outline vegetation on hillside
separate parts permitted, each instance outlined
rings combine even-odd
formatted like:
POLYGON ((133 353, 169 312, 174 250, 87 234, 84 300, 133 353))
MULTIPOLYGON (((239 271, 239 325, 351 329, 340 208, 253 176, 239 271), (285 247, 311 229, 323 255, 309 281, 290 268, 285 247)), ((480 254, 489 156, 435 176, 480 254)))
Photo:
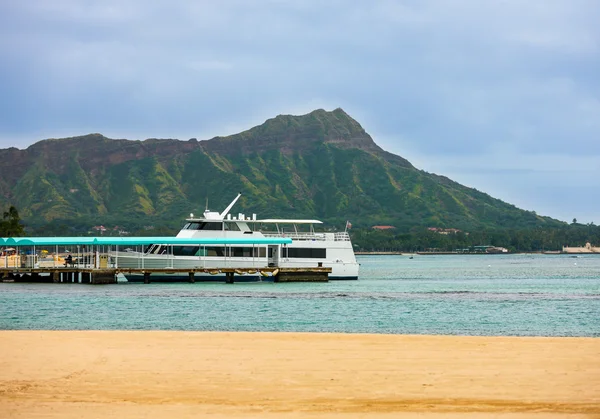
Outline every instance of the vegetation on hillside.
POLYGON ((0 172, 7 174, 0 179, 0 193, 7 202, 18 207, 32 234, 40 235, 85 234, 95 225, 119 226, 117 230, 137 233, 176 232, 190 212, 201 214, 207 204, 210 209, 220 211, 241 191, 242 195, 233 212, 257 213, 260 218, 276 217, 315 218, 325 221, 329 226, 343 228, 346 220, 365 233, 356 240, 369 247, 371 226, 381 224, 395 226, 395 243, 403 243, 404 236, 416 237, 428 227, 455 228, 470 233, 468 241, 482 232, 556 230, 568 227, 566 223, 519 209, 479 191, 461 185, 447 178, 416 169, 409 162, 378 147, 360 125, 340 108, 330 112, 318 110, 302 116, 279 116, 240 134, 203 141, 149 140, 144 141, 110 140, 98 134, 39 142, 25 150, 9 149, 0 151, 0 172))

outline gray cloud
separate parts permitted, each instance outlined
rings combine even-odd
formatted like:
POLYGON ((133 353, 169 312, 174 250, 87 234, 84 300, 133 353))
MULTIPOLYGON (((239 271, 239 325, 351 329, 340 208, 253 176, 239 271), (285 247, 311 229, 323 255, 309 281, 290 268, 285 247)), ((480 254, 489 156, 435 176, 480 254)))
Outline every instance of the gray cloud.
POLYGON ((409 159, 422 169, 443 174, 525 208, 567 220, 574 207, 584 208, 577 219, 598 222, 600 147, 600 88, 597 76, 600 65, 600 4, 594 0, 509 0, 342 1, 145 1, 34 0, 0 3, 0 52, 4 60, 0 70, 0 147, 24 147, 43 138, 99 132, 112 137, 138 139, 151 137, 204 138, 238 132, 280 113, 301 114, 320 107, 331 109, 340 106, 362 123, 382 147, 409 159), (566 183, 586 186, 569 188, 566 183))

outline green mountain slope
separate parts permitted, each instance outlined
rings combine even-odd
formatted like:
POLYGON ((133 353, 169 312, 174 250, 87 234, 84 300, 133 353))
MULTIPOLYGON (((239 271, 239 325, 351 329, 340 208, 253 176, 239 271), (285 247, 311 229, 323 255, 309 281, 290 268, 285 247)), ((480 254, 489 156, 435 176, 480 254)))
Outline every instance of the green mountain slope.
POLYGON ((23 151, 13 148, 0 150, 0 193, 6 205, 16 205, 26 223, 36 225, 53 220, 65 220, 71 223, 165 224, 176 228, 190 212, 202 213, 207 201, 212 210, 222 210, 239 191, 243 194, 234 211, 257 214, 261 217, 295 217, 318 218, 343 227, 345 220, 350 220, 356 225, 391 224, 404 231, 417 226, 453 227, 468 231, 481 228, 517 228, 564 225, 558 221, 523 210, 445 178, 416 169, 405 159, 382 150, 355 120, 339 108, 331 112, 317 110, 302 116, 279 116, 242 133, 199 142, 194 139, 187 141, 150 139, 145 141, 112 140, 97 134, 78 137, 40 141, 23 151))

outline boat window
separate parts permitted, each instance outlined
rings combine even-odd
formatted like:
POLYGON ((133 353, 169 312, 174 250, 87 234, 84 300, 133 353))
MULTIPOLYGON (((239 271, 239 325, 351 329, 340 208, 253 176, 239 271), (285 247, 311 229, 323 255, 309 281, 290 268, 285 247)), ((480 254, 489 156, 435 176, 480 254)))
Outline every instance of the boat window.
POLYGON ((240 229, 239 225, 235 222, 225 222, 224 224, 226 232, 227 231, 240 231, 240 229))
POLYGON ((229 256, 234 257, 265 257, 266 251, 264 247, 238 247, 234 246, 229 249, 229 256))
POLYGON ((163 254, 167 253, 167 247, 169 247, 165 245, 161 245, 151 244, 146 247, 145 252, 147 254, 163 254))
POLYGON ((214 231, 221 231, 223 228, 223 223, 221 222, 199 222, 198 225, 197 230, 214 231))
POLYGON ((289 248, 285 247, 287 248, 283 248, 283 257, 296 258, 326 258, 326 248, 289 248))
POLYGON ((196 256, 199 250, 199 246, 173 246, 173 255, 178 256, 196 256))
POLYGON ((233 257, 251 257, 252 255, 252 248, 244 247, 232 247, 230 250, 230 255, 233 257))
POLYGON ((219 247, 206 247, 206 255, 209 256, 217 256, 224 257, 225 255, 225 248, 221 246, 219 247))
POLYGON ((195 230, 221 231, 223 228, 223 223, 221 222, 190 222, 184 226, 184 229, 195 230))

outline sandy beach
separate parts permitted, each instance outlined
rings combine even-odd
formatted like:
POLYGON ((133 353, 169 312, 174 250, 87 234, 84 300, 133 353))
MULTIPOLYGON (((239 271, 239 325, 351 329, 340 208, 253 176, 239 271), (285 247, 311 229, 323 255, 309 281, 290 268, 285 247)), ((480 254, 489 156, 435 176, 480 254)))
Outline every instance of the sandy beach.
POLYGON ((544 417, 600 418, 600 338, 535 338, 279 333, 65 331, 1 331, 0 338, 0 418, 97 418, 101 417, 146 418, 186 418, 210 416, 216 418, 390 418, 407 417, 482 418, 496 417, 509 418, 544 417))

